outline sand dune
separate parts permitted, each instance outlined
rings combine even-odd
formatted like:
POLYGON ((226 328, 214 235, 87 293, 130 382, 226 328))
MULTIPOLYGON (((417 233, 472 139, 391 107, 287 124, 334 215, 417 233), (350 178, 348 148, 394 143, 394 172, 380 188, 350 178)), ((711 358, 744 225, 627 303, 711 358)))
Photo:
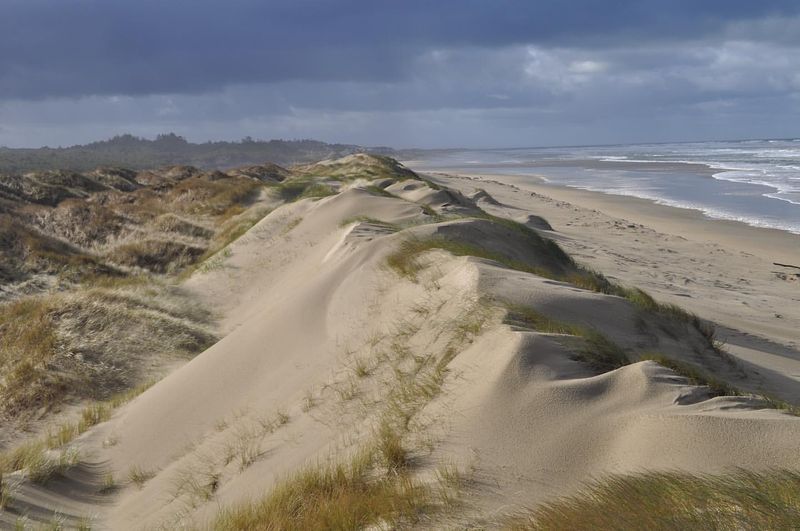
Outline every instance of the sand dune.
MULTIPOLYGON (((665 310, 649 309, 631 299, 577 287, 566 281, 583 271, 529 229, 487 216, 481 206, 504 218, 514 217, 557 238, 561 229, 513 206, 514 197, 501 197, 501 185, 485 191, 440 189, 383 160, 359 155, 305 169, 305 175, 337 189, 333 196, 302 199, 280 205, 218 256, 213 268, 198 269, 183 285, 197 302, 219 314, 222 339, 73 442, 81 451, 80 463, 42 487, 17 474, 17 497, 1 520, 9 524, 23 510, 42 520, 55 509, 73 522, 89 516, 95 529, 192 528, 213 525, 222 509, 266 496, 274 486, 309 464, 347 459, 391 426, 403 444, 407 473, 417 482, 434 484, 443 464, 457 468, 466 480, 456 495, 468 503, 421 508, 404 525, 431 527, 472 525, 498 526, 512 512, 574 492, 587 481, 609 474, 678 469, 697 474, 776 467, 796 468, 800 418, 772 408, 756 396, 717 396, 654 361, 639 361, 653 353, 697 367, 751 393, 772 382, 755 368, 727 360, 692 321, 665 310), (626 359, 617 369, 598 370, 601 349, 626 359), (113 488, 102 486, 109 473, 115 480, 113 488), (325 168, 340 176, 331 182, 325 168)), ((390 517, 385 514, 364 522, 365 526, 390 517)))

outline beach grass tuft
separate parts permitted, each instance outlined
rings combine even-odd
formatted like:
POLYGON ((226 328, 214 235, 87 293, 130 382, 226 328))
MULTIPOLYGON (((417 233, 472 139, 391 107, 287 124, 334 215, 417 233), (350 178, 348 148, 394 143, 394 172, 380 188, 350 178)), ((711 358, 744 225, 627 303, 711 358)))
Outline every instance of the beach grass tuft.
POLYGON ((518 531, 583 530, 605 529, 610 530, 643 529, 659 531, 683 529, 747 530, 766 529, 795 529, 800 521, 800 472, 791 470, 772 470, 757 472, 741 470, 730 474, 711 476, 674 472, 646 473, 638 475, 608 477, 595 482, 574 496, 556 499, 524 515, 518 516, 505 523, 507 528, 518 531))

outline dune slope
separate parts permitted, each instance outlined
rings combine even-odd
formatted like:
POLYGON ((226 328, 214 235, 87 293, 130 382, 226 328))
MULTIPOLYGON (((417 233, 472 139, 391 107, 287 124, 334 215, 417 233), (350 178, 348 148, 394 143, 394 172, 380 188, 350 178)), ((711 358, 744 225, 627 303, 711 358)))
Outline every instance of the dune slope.
POLYGON ((26 510, 32 518, 46 520, 55 509, 72 523, 88 517, 98 529, 203 528, 271 528, 264 518, 286 504, 275 497, 293 487, 318 502, 296 506, 285 522, 323 527, 347 520, 349 528, 385 523, 429 527, 472 525, 499 527, 513 512, 575 492, 589 480, 610 474, 681 470, 695 474, 722 473, 740 466, 747 469, 796 468, 800 420, 753 395, 727 396, 719 390, 748 389, 749 372, 732 364, 709 338, 700 321, 673 309, 654 305, 634 291, 605 285, 601 276, 584 269, 530 228, 486 215, 473 198, 431 185, 389 159, 359 155, 302 169, 280 185, 290 191, 295 180, 305 187, 213 258, 213 267, 200 267, 182 286, 197 302, 222 314, 222 339, 72 442, 81 457, 42 486, 20 471, 11 475, 16 492, 2 519, 10 523, 26 510), (321 478, 297 483, 302 471, 344 462, 361 464, 348 469, 359 496, 313 490, 321 478), (698 385, 652 359, 669 360, 714 375, 729 387, 698 385), (404 504, 379 503, 381 496, 404 500, 404 504), (328 503, 332 498, 340 509, 334 520, 328 503))

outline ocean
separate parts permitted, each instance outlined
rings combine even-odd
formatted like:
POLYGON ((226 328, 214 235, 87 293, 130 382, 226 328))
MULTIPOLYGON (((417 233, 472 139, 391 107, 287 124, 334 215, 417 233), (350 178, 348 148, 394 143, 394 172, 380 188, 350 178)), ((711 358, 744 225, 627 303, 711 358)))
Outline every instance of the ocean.
POLYGON ((572 187, 611 194, 633 196, 652 200, 661 204, 698 210, 711 218, 740 221, 754 226, 774 228, 800 234, 800 139, 783 140, 759 140, 546 148, 529 148, 431 151, 413 162, 412 168, 422 171, 456 171, 493 174, 534 175, 552 184, 572 187))

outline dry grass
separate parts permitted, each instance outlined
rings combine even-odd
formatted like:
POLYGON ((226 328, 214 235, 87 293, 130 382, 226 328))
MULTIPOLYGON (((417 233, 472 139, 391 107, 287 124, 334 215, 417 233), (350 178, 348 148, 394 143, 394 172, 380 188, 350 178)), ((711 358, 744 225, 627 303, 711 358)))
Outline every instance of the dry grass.
POLYGON ((68 384, 63 376, 48 370, 48 363, 52 358, 58 343, 58 338, 54 314, 57 304, 55 299, 50 297, 35 297, 14 302, 0 307, 0 373, 3 377, 0 384, 0 410, 12 414, 26 408, 35 408, 49 405, 63 393, 68 384))
POLYGON ((94 288, 30 298, 0 306, 0 376, 4 377, 0 389, 0 412, 13 418, 35 409, 51 407, 69 396, 91 399, 107 399, 120 392, 140 385, 146 379, 140 372, 143 360, 160 356, 191 356, 209 346, 214 339, 207 329, 210 317, 205 311, 192 306, 189 300, 178 290, 164 286, 133 285, 123 288, 94 288))
POLYGON ((228 509, 219 514, 213 524, 215 530, 302 530, 361 529, 374 525, 394 527, 408 525, 416 521, 427 505, 427 489, 403 475, 376 475, 374 471, 374 456, 372 451, 362 451, 345 463, 321 464, 310 466, 284 479, 262 500, 228 509))
POLYGON ((49 450, 44 441, 36 441, 22 446, 10 452, 0 455, 0 473, 5 474, 20 470, 24 471, 29 479, 36 483, 44 484, 55 475, 62 473, 67 469, 77 463, 79 454, 75 448, 65 448, 58 451, 49 450))
POLYGON ((735 473, 718 476, 700 476, 677 473, 652 473, 630 476, 615 476, 598 481, 574 496, 558 499, 507 523, 508 528, 516 530, 624 530, 635 529, 664 530, 705 529, 738 531, 743 530, 796 529, 800 520, 800 472, 784 470, 754 472, 741 470, 735 473))
POLYGON ((213 231, 188 220, 182 218, 172 213, 167 213, 158 217, 151 223, 151 227, 156 230, 161 232, 172 233, 189 237, 206 239, 210 238, 214 235, 213 231))
POLYGON ((282 426, 286 424, 290 421, 290 416, 286 411, 282 409, 278 409, 276 413, 275 424, 277 426, 282 426))
POLYGON ((135 485, 140 489, 144 486, 145 483, 155 476, 155 473, 140 466, 136 465, 131 467, 128 473, 128 479, 131 483, 135 485))
POLYGON ((4 510, 13 502, 15 493, 15 489, 11 482, 8 478, 4 478, 2 472, 0 472, 0 511, 4 510))
POLYGON ((109 419, 114 409, 129 401, 149 387, 148 383, 120 394, 105 402, 90 405, 83 409, 78 421, 62 423, 55 432, 50 431, 41 438, 29 441, 11 450, 0 453, 0 475, 26 469, 30 478, 35 481, 45 482, 54 475, 77 463, 77 449, 65 447, 77 437, 94 426, 109 419), (59 457, 54 457, 55 449, 60 451, 59 457))
POLYGON ((272 209, 261 206, 255 206, 238 215, 229 219, 222 224, 213 239, 208 250, 205 255, 201 257, 200 261, 214 254, 234 241, 243 235, 251 228, 270 213, 272 209))
POLYGON ((265 435, 274 429, 274 424, 268 428, 259 429, 254 426, 250 426, 243 424, 239 424, 235 428, 231 437, 227 442, 225 446, 225 454, 224 463, 226 465, 234 461, 238 462, 240 472, 244 470, 260 458, 262 454, 261 443, 265 435))
POLYGON ((159 274, 172 273, 196 262, 206 251, 206 247, 189 244, 174 240, 142 239, 121 244, 111 249, 106 255, 107 259, 116 264, 131 267, 136 267, 159 274))
POLYGON ((229 178, 217 180, 210 180, 200 177, 192 177, 176 183, 166 195, 165 200, 170 206, 190 215, 215 216, 223 219, 227 219, 240 212, 255 200, 263 187, 263 183, 245 178, 229 178))
POLYGON ((221 473, 214 460, 206 456, 199 456, 195 459, 179 467, 172 479, 173 493, 174 499, 181 499, 193 508, 211 499, 219 487, 221 473))
POLYGON ((46 274, 58 279, 68 282, 78 281, 87 276, 98 275, 120 275, 119 271, 106 264, 91 254, 24 224, 20 219, 13 219, 10 215, 0 214, 0 283, 11 283, 25 280, 36 274, 46 274))
MULTIPOLYGON (((404 447, 402 439, 402 432, 406 426, 401 426, 399 429, 393 426, 394 422, 390 417, 386 416, 380 422, 376 437, 376 449, 382 465, 386 469, 387 473, 396 473, 406 468, 409 463, 409 459, 408 450, 404 447)), ((407 426, 407 421, 403 423, 407 426)))
MULTIPOLYGON (((467 315, 480 314, 480 319, 464 319, 445 328, 451 336, 446 349, 438 355, 414 356, 407 343, 419 328, 410 324, 392 338, 382 359, 386 366, 374 366, 371 372, 377 377, 389 377, 379 386, 378 395, 370 398, 383 405, 374 416, 375 428, 371 440, 348 458, 339 462, 313 464, 283 479, 262 499, 223 510, 214 521, 212 527, 219 530, 348 529, 378 528, 408 528, 423 521, 428 522, 432 514, 453 507, 458 498, 456 493, 465 482, 453 468, 447 468, 434 478, 436 489, 412 479, 418 448, 414 446, 415 436, 425 421, 413 422, 422 408, 441 392, 447 373, 446 365, 450 355, 481 331, 484 319, 481 304, 466 311, 467 315)), ((346 385, 353 382, 354 375, 343 381, 346 385)))

